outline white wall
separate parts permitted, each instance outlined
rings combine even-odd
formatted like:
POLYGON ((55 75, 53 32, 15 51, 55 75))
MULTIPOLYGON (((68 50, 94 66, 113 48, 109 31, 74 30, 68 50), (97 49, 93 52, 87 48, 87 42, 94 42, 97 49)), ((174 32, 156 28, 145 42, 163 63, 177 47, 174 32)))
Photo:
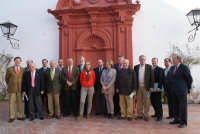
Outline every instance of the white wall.
MULTIPOLYGON (((33 60, 38 68, 42 66, 41 61, 44 57, 45 58, 49 60, 53 60, 53 59, 57 61, 58 57, 58 27, 56 23, 58 21, 52 15, 47 13, 47 8, 55 9, 57 1, 58 0, 0 0, 0 23, 2 23, 8 21, 8 20, 13 23, 19 26, 13 38, 19 39, 21 41, 17 42, 20 46, 19 50, 12 49, 12 48, 8 40, 4 37, 0 36, 0 51, 6 47, 5 52, 10 53, 15 57, 16 56, 20 56, 22 59, 22 66, 26 66, 26 63, 25 63, 27 59, 33 59, 33 60)), ((0 31, 0 35, 2 35, 2 31, 0 31)))
MULTIPOLYGON (((47 8, 55 9, 57 0, 0 0, 0 23, 6 22, 8 20, 15 24, 19 26, 13 38, 19 39, 20 49, 16 50, 12 49, 9 43, 5 37, 0 36, 0 50, 2 50, 6 47, 5 51, 12 54, 14 57, 19 56, 23 58, 22 66, 26 66, 25 61, 28 59, 33 59, 36 64, 38 68, 41 67, 41 61, 44 57, 49 60, 58 60, 58 27, 56 23, 57 21, 52 15, 47 13, 47 8)), ((200 32, 197 32, 197 35, 195 41, 191 43, 188 43, 188 37, 190 34, 186 33, 192 29, 190 25, 185 13, 169 5, 161 0, 141 0, 141 7, 140 11, 136 13, 134 17, 133 30, 133 42, 134 64, 138 64, 138 57, 142 54, 146 55, 147 59, 147 63, 151 63, 151 57, 158 57, 159 61, 159 66, 164 67, 163 60, 166 56, 169 50, 169 44, 175 44, 185 50, 186 43, 192 48, 200 44, 200 32)), ((197 68, 200 66, 194 66, 191 71, 194 78, 194 82, 196 89, 200 89, 199 76, 198 78, 197 68)))
MULTIPOLYGON (((195 32, 188 33, 192 28, 187 18, 185 13, 169 5, 161 0, 141 0, 141 7, 140 11, 136 13, 134 17, 132 37, 133 41, 133 55, 134 53, 133 61, 134 65, 139 63, 138 59, 139 55, 146 55, 147 59, 147 63, 151 64, 151 59, 156 56, 159 60, 159 66, 164 67, 164 58, 166 58, 169 52, 170 44, 175 44, 184 51, 186 51, 186 45, 188 44, 190 48, 195 48, 197 45, 200 46, 200 32, 197 32, 196 38, 193 43, 188 42, 189 35, 195 32)), ((199 66, 194 66, 191 70, 194 80, 194 84, 196 88, 200 91, 200 87, 198 70, 199 66)))

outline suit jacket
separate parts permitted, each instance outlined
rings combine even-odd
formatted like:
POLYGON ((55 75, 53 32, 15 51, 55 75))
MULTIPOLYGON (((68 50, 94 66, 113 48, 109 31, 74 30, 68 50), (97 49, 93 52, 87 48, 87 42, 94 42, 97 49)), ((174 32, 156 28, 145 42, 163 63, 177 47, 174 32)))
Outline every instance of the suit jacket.
POLYGON ((25 69, 25 72, 29 71, 29 68, 27 67, 23 68, 25 69))
POLYGON ((170 82, 171 77, 170 76, 171 71, 174 71, 170 68, 172 67, 170 67, 166 76, 165 75, 166 68, 164 69, 163 74, 163 84, 165 93, 167 94, 171 93, 171 90, 172 86, 170 82))
POLYGON ((102 70, 101 71, 100 73, 99 71, 99 67, 95 67, 97 68, 94 68, 94 70, 96 78, 94 86, 95 90, 102 89, 102 86, 100 81, 101 75, 104 69, 106 69, 104 66, 102 70))
MULTIPOLYGON (((77 87, 80 92, 82 85, 81 87, 80 78, 78 81, 78 85, 77 86, 79 87, 77 87)), ((80 72, 79 77, 81 73, 80 64, 77 66, 79 69, 79 74, 80 72)))
POLYGON ((48 93, 52 93, 52 92, 56 94, 60 93, 60 86, 62 82, 62 74, 60 70, 55 68, 55 71, 53 81, 51 78, 51 69, 49 69, 44 72, 44 85, 46 85, 46 92, 48 93))
POLYGON ((12 93, 21 92, 22 90, 22 84, 24 71, 25 71, 23 67, 20 67, 20 72, 19 76, 16 75, 15 66, 14 66, 7 68, 5 79, 8 86, 7 89, 8 93, 12 93))
POLYGON ((72 67, 71 78, 71 80, 68 80, 68 66, 64 66, 66 67, 63 67, 62 71, 62 75, 63 79, 64 90, 69 90, 69 87, 66 82, 67 82, 67 80, 70 82, 72 82, 71 90, 77 90, 78 89, 78 85, 80 73, 79 68, 75 66, 72 67))
MULTIPOLYGON (((47 71, 50 71, 51 70, 48 66, 45 72, 43 67, 42 67, 39 69, 37 70, 39 71, 42 76, 43 74, 43 78, 44 77, 44 73, 47 71)), ((45 82, 44 84, 44 91, 46 94, 47 90, 47 86, 45 82)), ((46 78, 44 78, 44 79, 45 79, 46 78)))
MULTIPOLYGON (((39 70, 35 70, 35 81, 34 79, 35 83, 35 88, 37 96, 40 96, 41 95, 41 91, 44 91, 44 85, 43 74, 40 73, 39 70)), ((22 91, 25 92, 26 92, 27 96, 29 96, 29 93, 31 89, 31 71, 27 71, 27 73, 26 71, 23 77, 23 87, 22 91)))
MULTIPOLYGON (((144 77, 145 81, 144 79, 145 83, 145 88, 148 92, 150 89, 150 88, 154 88, 154 74, 152 68, 152 66, 148 64, 145 64, 145 73, 144 77)), ((136 72, 137 82, 137 90, 139 86, 139 70, 140 64, 135 66, 134 65, 135 74, 136 72)))
POLYGON ((188 66, 184 65, 185 64, 180 64, 176 72, 176 74, 174 77, 174 73, 173 75, 175 68, 175 66, 171 67, 171 71, 172 70, 170 74, 171 76, 171 81, 170 81, 172 85, 172 92, 173 92, 177 95, 186 95, 191 92, 190 91, 192 85, 193 79, 192 77, 189 69, 188 66))
POLYGON ((158 66, 156 66, 153 71, 154 73, 154 83, 158 83, 158 88, 161 89, 162 89, 163 81, 163 68, 162 68, 158 66))
POLYGON ((124 77, 123 79, 122 72, 123 69, 118 71, 117 76, 116 85, 116 89, 119 89, 119 94, 128 95, 129 95, 134 91, 132 90, 137 90, 137 80, 136 75, 134 70, 130 68, 128 68, 128 72, 126 76, 125 75, 125 79, 124 77))

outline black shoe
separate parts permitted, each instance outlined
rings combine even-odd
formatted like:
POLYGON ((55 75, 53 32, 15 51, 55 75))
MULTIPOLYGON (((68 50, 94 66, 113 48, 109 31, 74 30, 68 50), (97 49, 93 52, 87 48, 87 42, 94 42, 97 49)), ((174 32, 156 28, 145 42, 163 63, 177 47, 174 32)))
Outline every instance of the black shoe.
POLYGON ((102 113, 95 113, 95 116, 97 116, 101 114, 102 113))
POLYGON ((28 121, 32 121, 36 118, 30 118, 30 120, 28 121))
POLYGON ((171 122, 169 123, 171 124, 180 124, 180 122, 176 120, 175 120, 171 122))
POLYGON ((177 127, 182 128, 187 126, 188 125, 182 124, 181 124, 177 127))
POLYGON ((172 119, 174 117, 166 117, 166 119, 172 119))
POLYGON ((25 118, 29 118, 29 115, 26 115, 25 118))
POLYGON ((157 121, 161 121, 162 119, 162 117, 159 117, 155 120, 157 121))
POLYGON ((116 116, 113 114, 111 114, 109 118, 108 116, 108 119, 112 119, 116 116))
POLYGON ((39 117, 40 120, 44 120, 44 117, 39 117))
POLYGON ((109 112, 107 117, 110 118, 111 116, 111 114, 109 112))
POLYGON ((106 113, 104 113, 104 118, 108 117, 108 114, 106 113))

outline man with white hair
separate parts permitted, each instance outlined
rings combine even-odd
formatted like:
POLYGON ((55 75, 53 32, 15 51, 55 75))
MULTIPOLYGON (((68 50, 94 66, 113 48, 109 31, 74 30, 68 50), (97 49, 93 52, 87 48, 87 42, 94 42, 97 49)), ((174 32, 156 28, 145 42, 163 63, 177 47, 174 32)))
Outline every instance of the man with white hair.
POLYGON ((60 110, 59 97, 61 90, 60 92, 60 87, 62 80, 62 75, 60 70, 56 68, 56 62, 53 60, 51 60, 50 63, 50 69, 46 71, 45 70, 44 77, 44 82, 46 86, 46 89, 48 100, 49 116, 46 118, 48 119, 52 118, 55 113, 57 119, 58 119, 62 118, 60 116, 60 110))
POLYGON ((185 65, 181 63, 181 58, 179 55, 175 55, 174 57, 173 55, 173 60, 174 66, 171 67, 170 77, 171 76, 170 82, 172 86, 171 95, 172 93, 172 102, 174 119, 175 117, 174 121, 170 122, 170 124, 181 124, 177 127, 182 128, 187 126, 187 114, 188 116, 187 109, 187 94, 190 93, 191 86, 193 81, 190 70, 189 70, 188 66, 185 65))
POLYGON ((22 90, 23 94, 28 96, 29 108, 30 121, 33 121, 35 118, 35 107, 36 105, 37 112, 40 119, 40 120, 44 120, 44 118, 42 112, 42 105, 41 94, 45 93, 44 92, 44 88, 43 75, 38 71, 40 70, 36 70, 36 65, 34 63, 30 63, 32 64, 29 64, 29 70, 31 71, 26 72, 23 77, 23 88, 22 90))

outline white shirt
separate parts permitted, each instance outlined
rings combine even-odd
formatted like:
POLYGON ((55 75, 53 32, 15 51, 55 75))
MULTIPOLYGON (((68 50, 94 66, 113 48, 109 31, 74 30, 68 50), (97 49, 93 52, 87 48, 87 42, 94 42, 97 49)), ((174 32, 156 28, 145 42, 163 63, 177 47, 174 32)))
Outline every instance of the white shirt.
POLYGON ((33 74, 31 71, 31 77, 32 79, 32 73, 33 75, 35 79, 35 71, 34 69, 33 74))
POLYGON ((139 86, 145 86, 144 76, 145 72, 145 65, 140 65, 139 70, 139 86))
POLYGON ((20 66, 15 66, 15 72, 17 69, 17 67, 20 72, 20 66))

